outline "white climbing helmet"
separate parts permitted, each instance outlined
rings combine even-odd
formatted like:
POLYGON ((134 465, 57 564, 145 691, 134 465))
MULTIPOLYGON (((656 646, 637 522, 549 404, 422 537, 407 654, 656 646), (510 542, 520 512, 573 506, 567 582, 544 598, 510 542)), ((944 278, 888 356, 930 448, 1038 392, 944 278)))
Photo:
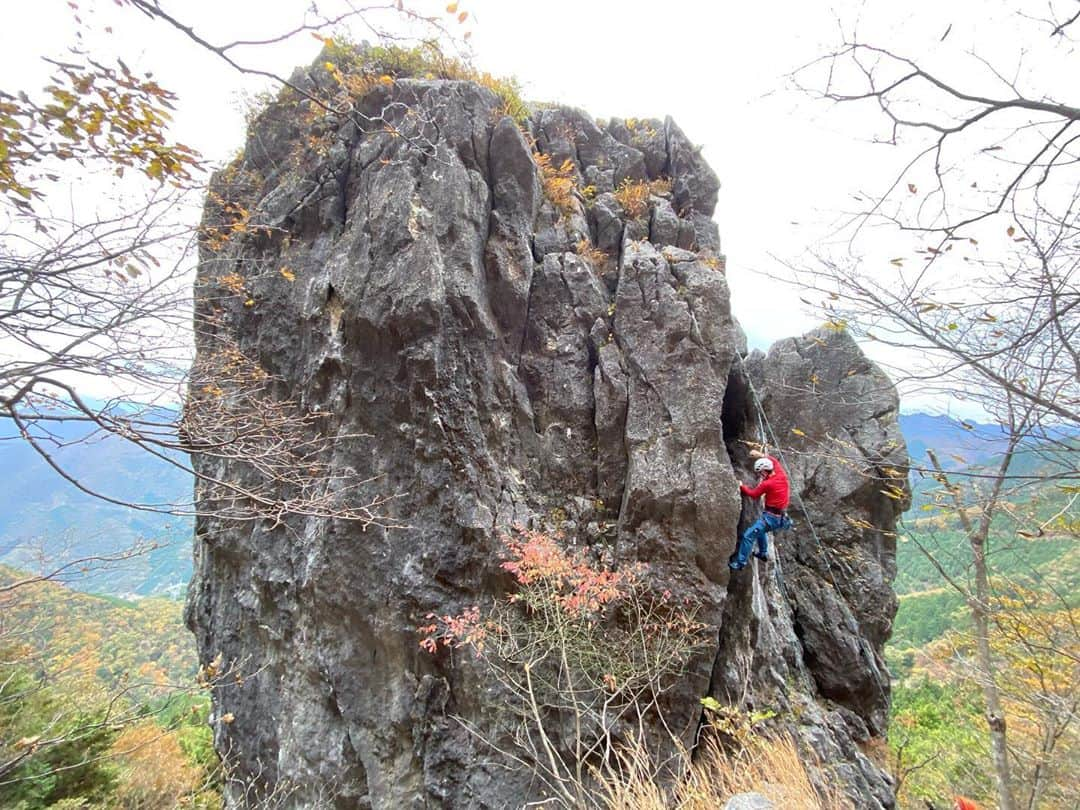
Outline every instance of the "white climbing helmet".
POLYGON ((754 469, 755 473, 772 472, 774 468, 772 461, 768 458, 758 458, 754 464, 754 469))

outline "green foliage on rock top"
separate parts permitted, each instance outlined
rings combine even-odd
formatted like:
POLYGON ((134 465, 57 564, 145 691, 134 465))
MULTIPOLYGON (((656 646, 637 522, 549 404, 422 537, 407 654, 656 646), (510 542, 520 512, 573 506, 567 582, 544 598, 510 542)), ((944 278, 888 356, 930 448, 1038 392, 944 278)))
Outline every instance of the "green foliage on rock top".
POLYGON ((476 68, 466 61, 448 56, 432 41, 413 46, 355 44, 344 40, 326 39, 322 58, 325 66, 340 83, 363 94, 379 83, 389 83, 397 79, 439 79, 472 81, 492 91, 501 101, 500 113, 512 117, 519 125, 525 123, 530 114, 529 107, 520 96, 521 88, 516 77, 497 77, 476 68))

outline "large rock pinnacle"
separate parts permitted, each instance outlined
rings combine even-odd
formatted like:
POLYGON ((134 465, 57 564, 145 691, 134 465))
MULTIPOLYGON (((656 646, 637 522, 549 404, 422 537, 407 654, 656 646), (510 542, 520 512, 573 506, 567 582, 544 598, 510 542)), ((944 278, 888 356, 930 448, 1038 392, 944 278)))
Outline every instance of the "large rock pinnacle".
MULTIPOLYGON (((204 660, 234 662, 245 674, 215 691, 215 743, 239 776, 267 790, 286 785, 296 806, 506 808, 540 797, 544 786, 469 730, 498 735, 499 713, 481 669, 463 653, 432 656, 420 649, 416 630, 428 613, 455 613, 505 592, 498 537, 516 523, 558 529, 577 546, 606 543, 620 562, 645 562, 655 585, 699 602, 715 643, 691 660, 664 698, 668 725, 687 747, 694 746, 705 695, 743 710, 770 710, 866 808, 893 807, 889 778, 864 754, 885 732, 889 685, 881 654, 895 612, 893 531, 901 502, 881 495, 883 479, 903 488, 904 447, 896 426, 897 397, 888 381, 846 336, 824 330, 749 356, 732 314, 713 211, 720 183, 673 121, 594 121, 575 109, 543 108, 521 127, 503 114, 495 93, 473 82, 400 78, 368 87, 351 115, 328 113, 292 91, 255 121, 243 156, 215 178, 205 221, 210 232, 230 236, 204 245, 197 284, 201 356, 227 341, 266 370, 268 393, 322 419, 319 429, 335 438, 329 468, 393 499, 383 508, 399 529, 315 515, 237 524, 208 514, 196 522, 196 570, 186 612, 204 660), (761 441, 754 390, 793 476, 795 531, 778 537, 779 562, 730 575, 726 560, 750 514, 738 495, 738 480, 750 480, 748 442, 761 441), (535 156, 572 173, 574 193, 555 205, 535 156), (638 207, 619 192, 651 182, 638 207)), ((312 94, 334 81, 321 67, 294 76, 295 85, 312 94)), ((202 473, 241 477, 250 473, 226 462, 196 459, 202 473)))

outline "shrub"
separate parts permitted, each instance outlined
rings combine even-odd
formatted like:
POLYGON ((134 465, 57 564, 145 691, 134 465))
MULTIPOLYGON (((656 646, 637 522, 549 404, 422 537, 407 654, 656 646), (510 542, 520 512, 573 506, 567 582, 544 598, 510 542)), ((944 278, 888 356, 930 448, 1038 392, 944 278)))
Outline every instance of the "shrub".
POLYGON ((576 167, 568 157, 556 168, 552 163, 550 155, 534 151, 533 156, 541 175, 543 189, 546 197, 562 215, 573 214, 577 207, 576 167))
POLYGON ((673 186, 673 182, 670 178, 662 177, 651 181, 648 184, 650 193, 655 196, 666 197, 670 196, 673 186))
POLYGON ((480 71, 466 62, 445 55, 435 42, 427 42, 411 47, 391 45, 369 46, 357 46, 347 41, 326 39, 326 68, 340 85, 345 88, 354 99, 359 99, 379 84, 391 84, 397 78, 425 78, 473 81, 494 92, 501 102, 498 114, 511 116, 519 125, 529 118, 529 109, 520 96, 520 85, 514 77, 496 77, 489 73, 480 71))
POLYGON ((651 181, 632 181, 628 178, 623 180, 613 194, 629 219, 636 219, 642 217, 648 210, 649 196, 666 196, 670 194, 673 182, 667 178, 661 178, 651 181))
MULTIPOLYGON (((610 766, 621 727, 636 727, 645 715, 660 716, 658 701, 695 650, 705 645, 708 628, 696 620, 697 606, 691 603, 675 604, 667 591, 658 593, 646 583, 647 570, 641 565, 618 567, 602 552, 565 550, 559 537, 518 527, 514 535, 503 538, 507 556, 501 567, 514 576, 516 591, 482 611, 477 605, 456 616, 429 616, 433 623, 421 628, 421 647, 433 653, 446 648, 469 647, 508 698, 498 704, 517 724, 513 737, 519 750, 502 752, 518 762, 527 762, 567 806, 587 806, 594 769, 610 766)), ((495 746, 482 730, 471 728, 474 734, 495 746)))
POLYGON ((657 136, 657 131, 650 121, 633 118, 629 118, 624 121, 626 127, 637 140, 657 136))
POLYGON ((490 74, 485 72, 480 74, 475 80, 483 86, 493 91, 502 103, 496 114, 503 116, 509 116, 520 126, 526 122, 531 114, 529 108, 520 95, 520 85, 514 77, 494 77, 490 74))
POLYGON ((726 271, 726 257, 722 255, 717 256, 709 254, 698 254, 699 260, 711 269, 722 273, 726 271))
POLYGON ((625 178, 613 194, 622 208, 626 216, 631 219, 637 219, 644 215, 648 209, 649 187, 647 182, 635 182, 625 178))

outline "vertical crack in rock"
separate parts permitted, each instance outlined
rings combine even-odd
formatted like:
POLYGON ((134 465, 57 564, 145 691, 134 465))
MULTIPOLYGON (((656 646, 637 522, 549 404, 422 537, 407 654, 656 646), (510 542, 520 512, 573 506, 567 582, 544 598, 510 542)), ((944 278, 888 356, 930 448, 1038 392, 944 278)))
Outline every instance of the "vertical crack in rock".
POLYGON ((765 438, 760 436, 756 426, 755 406, 752 400, 748 379, 742 372, 733 367, 726 386, 722 408, 721 424, 723 429, 723 440, 730 459, 740 462, 739 466, 745 468, 748 457, 748 449, 743 442, 748 441, 762 442, 765 438))
MULTIPOLYGON (((499 536, 516 522, 559 530, 575 545, 605 544, 623 563, 644 562, 654 586, 700 604, 699 618, 716 629, 715 643, 690 660, 661 700, 667 724, 687 748, 695 743, 705 694, 735 708, 776 711, 774 721, 827 761, 861 808, 893 808, 889 778, 862 751, 885 731, 889 684, 880 658, 895 610, 895 520, 902 506, 879 493, 906 464, 891 385, 846 336, 819 332, 750 355, 732 314, 713 212, 720 183, 675 122, 618 120, 601 127, 580 110, 539 109, 524 127, 551 161, 572 160, 579 193, 562 212, 546 196, 526 133, 504 116, 494 92, 469 82, 401 77, 356 101, 363 114, 416 111, 415 135, 431 139, 429 149, 316 112, 299 96, 282 96, 253 124, 245 154, 212 181, 214 190, 252 213, 252 223, 271 232, 240 233, 216 250, 203 244, 197 284, 199 311, 216 325, 198 336, 200 355, 225 336, 277 375, 272 392, 318 415, 334 446, 327 464, 343 482, 372 481, 358 497, 390 494, 396 531, 327 517, 286 517, 277 525, 232 524, 206 514, 196 521, 196 570, 185 611, 204 661, 238 662, 247 675, 214 693, 214 745, 232 756, 237 778, 297 786, 297 807, 337 795, 337 808, 514 807, 542 797, 534 775, 497 752, 515 750, 501 692, 469 655, 420 651, 416 629, 429 613, 452 615, 506 593, 499 536), (796 529, 775 539, 779 561, 731 576, 726 564, 739 532, 754 516, 737 491, 750 474, 747 441, 759 438, 749 379, 759 392, 799 494, 796 529), (641 218, 629 219, 614 195, 620 183, 669 178, 671 193, 658 186, 641 218), (219 293, 220 267, 235 267, 255 303, 219 293), (257 269, 288 265, 296 281, 257 269), (313 126, 327 145, 323 151, 308 148, 313 126), (844 453, 857 462, 851 469, 831 460, 844 453)), ((196 457, 199 472, 244 480, 251 470, 219 459, 196 457)), ((333 86, 319 64, 293 77, 308 92, 333 86)), ((206 224, 221 222, 221 211, 208 202, 206 224)))

